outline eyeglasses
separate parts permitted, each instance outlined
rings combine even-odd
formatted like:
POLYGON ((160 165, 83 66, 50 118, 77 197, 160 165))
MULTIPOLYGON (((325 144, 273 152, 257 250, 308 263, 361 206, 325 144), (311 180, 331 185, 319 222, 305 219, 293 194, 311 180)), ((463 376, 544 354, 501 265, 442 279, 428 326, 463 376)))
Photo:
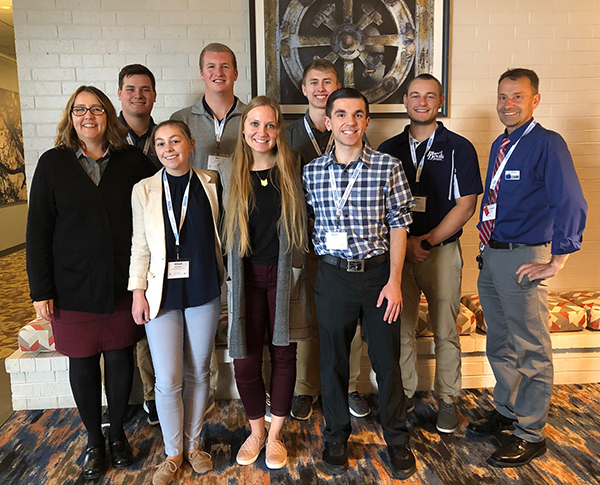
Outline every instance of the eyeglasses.
POLYGON ((103 114, 106 112, 105 108, 98 106, 94 106, 89 108, 80 106, 77 106, 72 108, 71 113, 76 116, 84 116, 89 110, 93 115, 98 116, 103 114))

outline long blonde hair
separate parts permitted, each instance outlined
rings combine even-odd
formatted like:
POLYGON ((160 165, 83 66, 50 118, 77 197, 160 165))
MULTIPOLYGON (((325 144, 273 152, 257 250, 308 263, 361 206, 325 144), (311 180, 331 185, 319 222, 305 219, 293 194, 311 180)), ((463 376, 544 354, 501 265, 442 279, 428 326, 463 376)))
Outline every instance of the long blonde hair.
POLYGON ((271 176, 278 180, 282 203, 282 208, 278 226, 280 230, 286 231, 288 243, 287 251, 297 248, 307 251, 306 208, 301 182, 301 166, 299 157, 287 144, 282 114, 278 103, 266 96, 259 96, 252 99, 244 109, 238 132, 238 137, 232 160, 232 168, 228 191, 223 228, 225 245, 228 253, 234 250, 235 235, 239 234, 240 241, 239 256, 244 257, 251 253, 248 224, 250 210, 254 203, 254 197, 250 175, 250 171, 253 161, 252 151, 245 140, 243 132, 245 122, 250 111, 261 106, 268 106, 273 109, 277 120, 277 132, 275 149, 276 155, 276 162, 271 176))

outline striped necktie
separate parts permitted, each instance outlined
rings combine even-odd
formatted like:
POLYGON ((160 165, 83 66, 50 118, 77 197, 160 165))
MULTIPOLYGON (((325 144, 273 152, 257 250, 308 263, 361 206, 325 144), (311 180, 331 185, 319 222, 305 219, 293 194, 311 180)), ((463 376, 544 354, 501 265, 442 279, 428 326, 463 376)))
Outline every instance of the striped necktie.
MULTIPOLYGON (((484 246, 488 244, 495 226, 495 217, 494 219, 482 220, 480 227, 479 237, 481 242, 484 246)), ((510 144, 510 139, 506 136, 501 143, 495 162, 492 178, 495 176, 506 155, 508 145, 510 144)), ((500 178, 494 188, 489 189, 487 201, 483 208, 483 215, 487 215, 487 206, 491 205, 496 203, 500 184, 500 178)))

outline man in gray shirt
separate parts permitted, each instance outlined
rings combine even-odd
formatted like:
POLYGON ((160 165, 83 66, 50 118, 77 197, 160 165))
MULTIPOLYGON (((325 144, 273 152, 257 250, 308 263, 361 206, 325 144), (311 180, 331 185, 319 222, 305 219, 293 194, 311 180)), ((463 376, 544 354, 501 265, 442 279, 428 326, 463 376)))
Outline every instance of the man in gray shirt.
POLYGON ((204 48, 200 55, 200 75, 205 84, 205 95, 193 105, 178 111, 172 115, 170 119, 183 121, 189 126, 192 136, 196 141, 194 153, 191 162, 194 167, 201 169, 216 170, 218 164, 232 155, 237 139, 241 114, 245 105, 234 94, 234 84, 238 76, 237 63, 235 55, 231 49, 225 45, 218 43, 211 43, 204 48))

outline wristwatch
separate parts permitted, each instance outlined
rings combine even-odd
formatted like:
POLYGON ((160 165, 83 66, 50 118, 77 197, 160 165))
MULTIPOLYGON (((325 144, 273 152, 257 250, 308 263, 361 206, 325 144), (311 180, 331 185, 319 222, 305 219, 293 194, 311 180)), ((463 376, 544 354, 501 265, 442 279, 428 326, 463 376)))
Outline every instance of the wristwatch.
POLYGON ((420 244, 421 248, 427 251, 430 251, 432 248, 433 247, 429 241, 430 240, 424 239, 420 241, 420 244))

